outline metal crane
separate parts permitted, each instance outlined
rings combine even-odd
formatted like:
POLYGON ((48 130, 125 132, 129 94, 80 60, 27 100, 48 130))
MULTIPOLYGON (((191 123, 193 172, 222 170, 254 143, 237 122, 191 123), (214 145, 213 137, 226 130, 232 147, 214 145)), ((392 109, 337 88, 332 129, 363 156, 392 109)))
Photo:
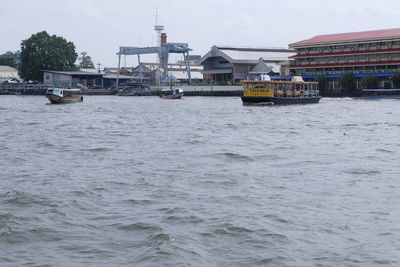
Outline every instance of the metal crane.
POLYGON ((118 63, 117 81, 116 86, 118 89, 119 81, 120 69, 121 59, 121 55, 137 55, 138 59, 139 69, 141 65, 140 59, 140 55, 145 54, 158 54, 160 59, 161 67, 163 70, 163 80, 168 74, 168 59, 170 53, 177 53, 184 54, 184 57, 189 84, 191 84, 191 77, 189 59, 189 51, 193 51, 189 47, 187 43, 164 43, 157 47, 128 47, 124 46, 120 47, 119 52, 116 54, 119 56, 118 63))

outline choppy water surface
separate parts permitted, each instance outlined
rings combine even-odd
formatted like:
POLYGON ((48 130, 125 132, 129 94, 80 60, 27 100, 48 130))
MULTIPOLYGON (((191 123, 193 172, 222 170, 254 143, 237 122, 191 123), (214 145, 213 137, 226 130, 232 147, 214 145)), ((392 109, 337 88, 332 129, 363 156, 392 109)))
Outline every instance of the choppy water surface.
POLYGON ((347 99, 324 99, 317 105, 266 107, 242 106, 240 98, 217 98, 187 97, 183 100, 170 101, 152 97, 116 97, 110 96, 86 97, 83 103, 63 105, 49 105, 43 96, 0 96, 0 266, 9 266, 328 266, 400 266, 400 102, 395 100, 370 101, 347 99))

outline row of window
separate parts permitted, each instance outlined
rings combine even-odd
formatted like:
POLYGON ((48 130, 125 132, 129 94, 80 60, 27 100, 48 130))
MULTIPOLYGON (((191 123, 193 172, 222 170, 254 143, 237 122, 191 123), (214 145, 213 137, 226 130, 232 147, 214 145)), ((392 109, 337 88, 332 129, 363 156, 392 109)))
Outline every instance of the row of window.
POLYGON ((308 59, 309 58, 304 58, 296 59, 296 65, 303 65, 326 64, 348 63, 367 62, 378 62, 383 61, 381 62, 392 61, 399 61, 400 59, 400 53, 395 53, 397 54, 386 54, 381 56, 377 55, 367 55, 355 57, 356 56, 340 57, 341 58, 335 57, 314 58, 308 59))
POLYGON ((319 53, 329 53, 333 52, 354 51, 372 50, 377 49, 383 49, 400 48, 400 40, 397 41, 369 43, 349 44, 337 45, 325 46, 321 47, 305 48, 301 48, 297 49, 298 54, 302 55, 306 54, 319 53))
POLYGON ((254 89, 258 92, 261 90, 269 90, 265 88, 270 88, 278 90, 316 90, 317 88, 317 84, 311 83, 269 83, 265 84, 246 84, 245 87, 247 88, 254 89))
POLYGON ((395 72, 400 70, 400 65, 396 65, 392 66, 374 66, 352 67, 343 67, 327 68, 323 68, 301 69, 296 69, 296 73, 300 75, 307 74, 321 74, 326 73, 335 74, 339 74, 351 72, 358 73, 367 73, 388 72, 395 72))

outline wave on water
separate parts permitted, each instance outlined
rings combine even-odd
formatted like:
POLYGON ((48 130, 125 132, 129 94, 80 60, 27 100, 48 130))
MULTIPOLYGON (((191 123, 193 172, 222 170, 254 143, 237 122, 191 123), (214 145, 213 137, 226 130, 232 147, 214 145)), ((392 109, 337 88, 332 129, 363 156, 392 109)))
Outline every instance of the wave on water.
POLYGON ((216 155, 222 156, 227 159, 229 160, 242 161, 251 161, 253 160, 252 157, 247 156, 237 153, 230 152, 226 152, 224 153, 220 153, 216 155))
POLYGON ((97 148, 84 149, 87 151, 95 153, 102 152, 108 152, 113 150, 110 148, 103 147, 99 147, 97 148))
POLYGON ((0 201, 4 203, 9 205, 22 206, 36 206, 56 207, 59 206, 49 199, 45 197, 25 192, 21 191, 14 190, 14 191, 7 192, 0 195, 0 201))
POLYGON ((137 222, 139 223, 134 223, 122 225, 120 224, 112 225, 115 227, 119 230, 126 231, 137 231, 156 232, 160 232, 163 230, 160 226, 153 224, 149 223, 137 222))
POLYGON ((377 170, 358 169, 350 169, 352 170, 347 170, 346 173, 353 175, 369 175, 367 176, 372 175, 370 176, 374 175, 378 175, 382 173, 381 172, 377 170))

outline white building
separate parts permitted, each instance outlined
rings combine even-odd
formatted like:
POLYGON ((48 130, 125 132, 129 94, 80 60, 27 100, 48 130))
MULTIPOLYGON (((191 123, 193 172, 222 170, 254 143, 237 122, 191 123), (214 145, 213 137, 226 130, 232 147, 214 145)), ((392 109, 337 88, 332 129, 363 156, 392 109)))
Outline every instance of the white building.
POLYGON ((18 73, 18 70, 14 68, 7 66, 0 66, 0 84, 3 83, 11 83, 20 82, 23 80, 19 77, 18 73))

